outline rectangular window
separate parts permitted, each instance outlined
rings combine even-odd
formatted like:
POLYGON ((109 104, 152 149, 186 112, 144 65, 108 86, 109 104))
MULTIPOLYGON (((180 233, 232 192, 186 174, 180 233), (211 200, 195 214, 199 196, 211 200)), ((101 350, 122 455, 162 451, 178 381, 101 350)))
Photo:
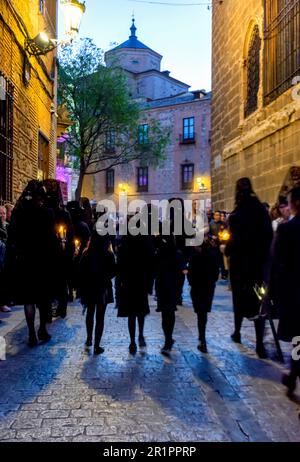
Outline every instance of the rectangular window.
POLYGON ((264 70, 264 102, 267 104, 274 100, 292 86, 293 78, 300 74, 300 0, 264 0, 265 18, 265 33, 264 37, 265 41, 264 70))
POLYGON ((149 142, 149 125, 147 124, 141 124, 143 125, 139 125, 138 132, 138 140, 139 144, 148 144, 149 142))
POLYGON ((106 132, 105 139, 105 146, 106 152, 111 153, 115 153, 115 149, 116 137, 115 132, 114 130, 110 130, 106 132))
POLYGON ((181 184, 182 190, 193 189, 194 183, 194 164, 186 164, 181 166, 181 184))
POLYGON ((114 193, 114 169, 110 169, 106 171, 106 193, 109 194, 114 193))
POLYGON ((4 202, 12 202, 12 179, 13 157, 13 86, 0 72, 0 204, 4 202))
POLYGON ((47 179, 49 174, 49 142, 46 137, 45 138, 41 132, 39 132, 38 149, 38 179, 41 180, 47 179))
POLYGON ((138 192, 147 192, 148 190, 148 167, 140 167, 138 168, 137 169, 137 188, 138 192))
POLYGON ((194 140, 195 136, 195 122, 194 117, 189 117, 191 118, 187 118, 183 119, 183 140, 194 140))

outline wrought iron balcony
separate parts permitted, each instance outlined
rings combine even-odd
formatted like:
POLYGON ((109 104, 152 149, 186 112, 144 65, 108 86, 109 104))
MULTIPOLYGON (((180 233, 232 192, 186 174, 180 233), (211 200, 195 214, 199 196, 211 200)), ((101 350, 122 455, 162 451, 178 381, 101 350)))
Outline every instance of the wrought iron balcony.
POLYGON ((195 144, 196 142, 196 133, 191 133, 193 134, 186 135, 180 134, 179 137, 179 144, 183 145, 188 144, 195 144))

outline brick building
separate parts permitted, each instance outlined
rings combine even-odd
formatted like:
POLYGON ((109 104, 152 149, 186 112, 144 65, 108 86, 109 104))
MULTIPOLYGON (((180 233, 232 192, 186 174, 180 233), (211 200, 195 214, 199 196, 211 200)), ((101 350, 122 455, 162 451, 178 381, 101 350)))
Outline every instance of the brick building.
POLYGON ((56 76, 56 68, 55 51, 51 52, 44 56, 30 56, 25 50, 25 39, 36 37, 40 31, 45 31, 52 39, 57 37, 57 0, 1 0, 0 5, 0 202, 11 201, 16 199, 28 180, 34 178, 55 177, 56 149, 56 118, 55 114, 56 76))
POLYGON ((248 176, 252 178, 255 190, 262 200, 274 203, 284 183, 289 181, 300 165, 300 96, 299 87, 293 87, 300 79, 300 45, 300 0, 250 0, 246 1, 234 0, 215 1, 213 11, 213 57, 212 142, 212 199, 215 207, 229 210, 233 207, 234 189, 235 182, 239 177, 248 176))
POLYGON ((130 39, 105 54, 106 66, 118 63, 126 73, 132 97, 139 102, 141 110, 140 128, 139 132, 141 137, 146 139, 149 127, 153 119, 160 122, 161 126, 171 131, 170 140, 166 148, 164 165, 158 168, 146 167, 135 162, 100 173, 86 180, 84 188, 84 194, 96 200, 105 199, 112 199, 116 201, 122 191, 126 190, 129 200, 140 199, 147 201, 167 199, 173 197, 180 197, 184 199, 205 199, 209 208, 210 204, 210 140, 211 96, 204 91, 189 91, 189 85, 171 77, 169 71, 161 71, 161 64, 162 56, 145 45, 137 39, 135 25, 133 20, 130 39))

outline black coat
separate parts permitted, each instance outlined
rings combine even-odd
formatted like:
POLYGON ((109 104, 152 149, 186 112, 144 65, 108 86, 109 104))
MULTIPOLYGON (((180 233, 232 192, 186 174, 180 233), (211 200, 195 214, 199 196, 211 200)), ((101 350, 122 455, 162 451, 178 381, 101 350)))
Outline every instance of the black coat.
POLYGON ((273 250, 270 283, 270 297, 272 298, 279 313, 279 336, 281 340, 290 342, 294 337, 300 336, 300 216, 298 215, 290 221, 279 226, 277 232, 273 250))
POLYGON ((250 196, 241 203, 236 208, 229 218, 229 223, 231 238, 226 247, 226 255, 230 257, 230 276, 232 289, 234 310, 244 317, 253 318, 259 313, 260 303, 254 291, 255 284, 261 285, 265 279, 265 272, 269 257, 271 244, 273 236, 273 232, 270 218, 265 208, 255 196, 250 196))
POLYGON ((219 251, 218 247, 206 240, 201 246, 202 247, 195 248, 193 255, 191 256, 188 271, 188 280, 191 287, 191 296, 195 313, 206 312, 211 312, 215 288, 217 279, 218 281, 219 271, 219 251))
POLYGON ((13 211, 8 236, 6 258, 4 270, 6 279, 10 289, 9 298, 18 304, 42 304, 51 302, 54 298, 57 291, 57 284, 56 263, 59 252, 59 244, 56 236, 54 215, 52 211, 43 207, 26 207, 18 206, 13 211))
POLYGON ((118 250, 117 261, 118 293, 118 317, 139 316, 144 316, 150 313, 148 297, 152 290, 154 273, 154 248, 151 237, 145 236, 133 236, 129 235, 123 237, 118 250))
POLYGON ((105 304, 113 302, 111 295, 111 279, 116 275, 116 267, 115 258, 113 252, 108 249, 108 240, 104 237, 98 236, 96 244, 84 251, 79 264, 79 278, 78 289, 82 305, 87 305, 101 303, 105 304))
POLYGON ((157 300, 157 312, 170 311, 176 311, 176 306, 178 302, 177 288, 178 284, 182 277, 183 271, 186 265, 183 255, 176 247, 175 239, 171 236, 159 236, 156 242, 157 248, 155 260, 155 271, 156 279, 155 283, 157 300))

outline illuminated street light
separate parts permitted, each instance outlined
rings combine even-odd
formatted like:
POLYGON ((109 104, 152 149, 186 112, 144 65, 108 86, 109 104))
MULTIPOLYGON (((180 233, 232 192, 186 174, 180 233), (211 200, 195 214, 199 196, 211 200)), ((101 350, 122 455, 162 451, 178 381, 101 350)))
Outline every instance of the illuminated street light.
POLYGON ((76 36, 78 34, 82 18, 86 8, 84 3, 83 3, 78 0, 60 0, 61 5, 64 15, 65 30, 64 33, 65 39, 59 41, 55 39, 49 38, 45 32, 40 32, 37 36, 32 39, 30 38, 26 38, 25 43, 25 50, 31 55, 37 56, 44 55, 54 50, 59 45, 66 45, 72 42, 72 41, 76 36))

